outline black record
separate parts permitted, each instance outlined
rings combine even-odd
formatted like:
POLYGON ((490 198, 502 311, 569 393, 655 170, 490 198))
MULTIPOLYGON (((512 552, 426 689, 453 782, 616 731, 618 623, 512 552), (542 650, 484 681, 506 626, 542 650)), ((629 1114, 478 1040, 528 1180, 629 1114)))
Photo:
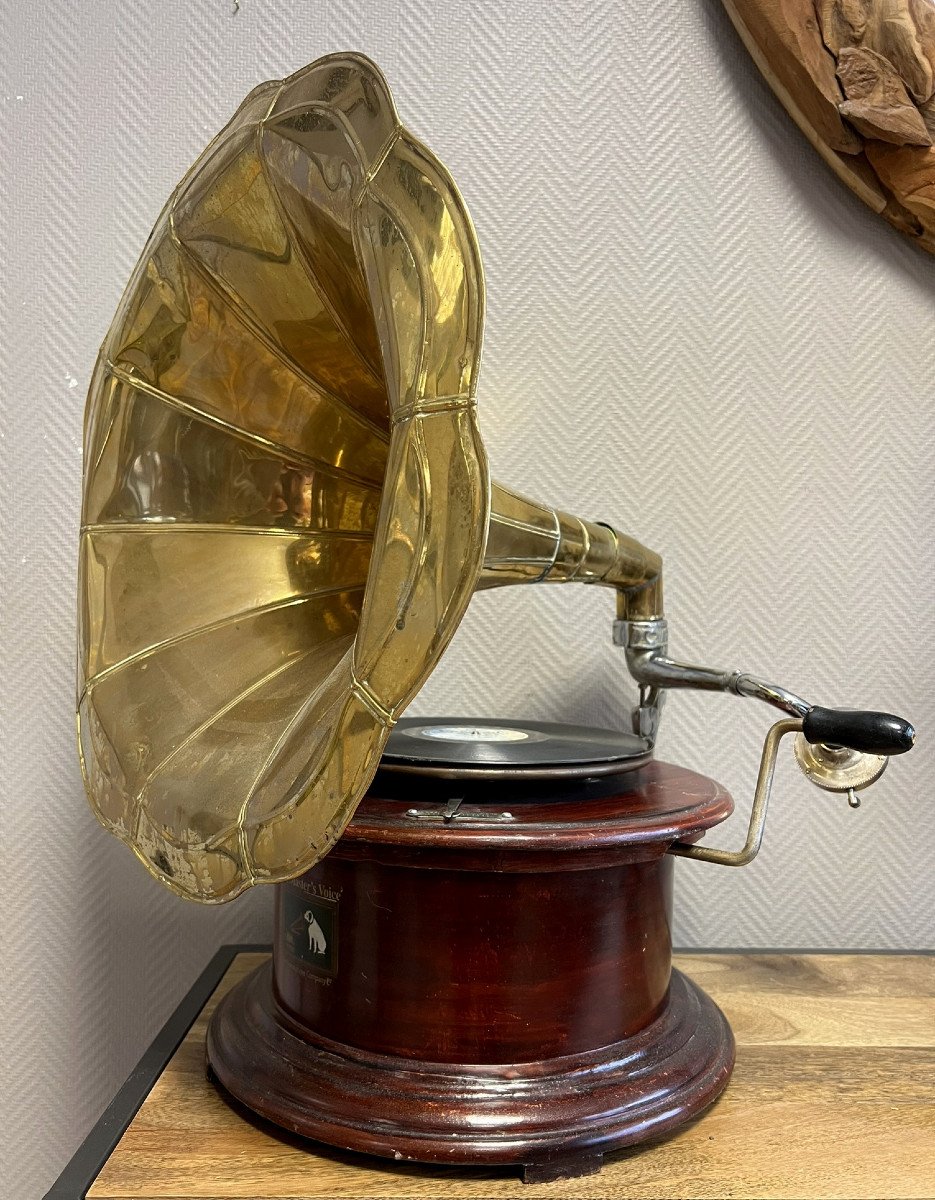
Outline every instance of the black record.
POLYGON ((415 771, 462 774, 487 773, 529 776, 542 773, 553 777, 608 774, 631 768, 647 758, 652 749, 646 740, 628 732, 568 724, 481 718, 415 718, 402 718, 390 734, 381 765, 383 770, 415 771))

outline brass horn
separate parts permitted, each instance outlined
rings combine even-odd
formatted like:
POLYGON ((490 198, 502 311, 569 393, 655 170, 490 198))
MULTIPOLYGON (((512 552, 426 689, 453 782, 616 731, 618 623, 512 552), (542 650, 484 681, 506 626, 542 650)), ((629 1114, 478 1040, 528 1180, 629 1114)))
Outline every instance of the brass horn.
POLYGON ((490 482, 474 405, 484 314, 483 275, 476 237, 461 197, 445 168, 400 124, 384 78, 369 60, 349 53, 322 59, 286 80, 257 87, 176 188, 150 237, 101 350, 88 398, 80 565, 78 729, 85 784, 94 812, 173 892, 208 903, 229 900, 254 883, 282 881, 307 870, 339 837, 377 768, 389 730, 436 665, 475 590, 504 584, 571 580, 609 585, 619 593, 617 636, 642 690, 635 727, 651 743, 664 688, 675 686, 717 687, 759 697, 802 717, 810 708, 791 694, 740 675, 679 666, 666 658, 660 557, 627 536, 524 499, 490 482))

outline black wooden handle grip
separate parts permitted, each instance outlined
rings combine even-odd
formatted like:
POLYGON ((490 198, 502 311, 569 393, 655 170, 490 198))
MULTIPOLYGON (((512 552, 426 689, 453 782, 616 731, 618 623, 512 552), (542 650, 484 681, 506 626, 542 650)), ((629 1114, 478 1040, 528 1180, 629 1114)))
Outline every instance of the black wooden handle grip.
POLYGON ((844 746, 857 751, 879 755, 893 755, 907 752, 914 744, 915 734, 913 726, 905 720, 894 715, 880 712, 813 707, 803 719, 803 732, 807 742, 844 746))

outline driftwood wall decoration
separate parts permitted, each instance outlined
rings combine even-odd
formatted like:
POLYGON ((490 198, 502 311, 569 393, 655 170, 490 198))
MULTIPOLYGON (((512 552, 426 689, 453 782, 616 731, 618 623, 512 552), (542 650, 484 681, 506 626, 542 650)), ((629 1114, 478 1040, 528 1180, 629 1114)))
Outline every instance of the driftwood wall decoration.
POLYGON ((745 45, 782 103, 835 172, 871 207, 928 252, 935 251, 935 0, 722 0, 745 45))

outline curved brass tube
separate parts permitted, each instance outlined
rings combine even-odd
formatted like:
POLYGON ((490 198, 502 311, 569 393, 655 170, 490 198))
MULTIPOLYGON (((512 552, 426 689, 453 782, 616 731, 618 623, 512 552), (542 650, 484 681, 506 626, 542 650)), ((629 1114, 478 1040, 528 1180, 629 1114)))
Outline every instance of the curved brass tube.
POLYGON ((622 620, 652 620, 663 615, 662 558, 632 538, 603 523, 589 522, 523 497, 493 482, 486 552, 477 587, 483 589, 514 584, 546 582, 579 582, 614 587, 618 594, 618 618, 622 620))

